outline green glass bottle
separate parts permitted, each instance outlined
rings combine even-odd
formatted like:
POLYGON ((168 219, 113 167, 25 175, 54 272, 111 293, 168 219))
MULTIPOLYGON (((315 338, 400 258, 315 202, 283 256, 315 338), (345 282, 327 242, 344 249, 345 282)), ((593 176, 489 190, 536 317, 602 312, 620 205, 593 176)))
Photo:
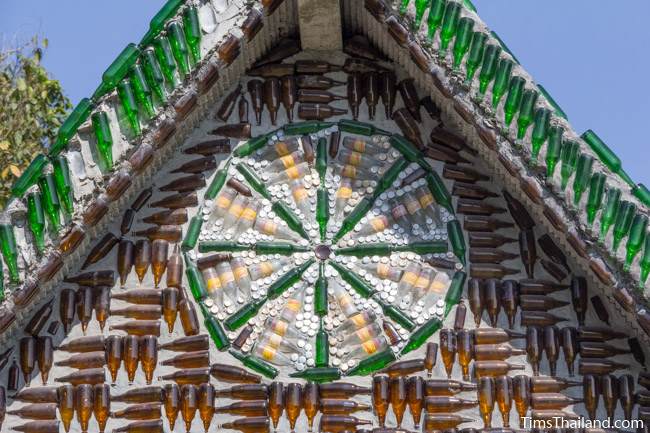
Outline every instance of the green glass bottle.
POLYGON ((459 21, 456 37, 453 49, 454 60, 453 65, 454 69, 458 69, 460 66, 464 57, 467 53, 473 36, 474 20, 468 17, 462 17, 459 21))
POLYGON ((84 98, 78 103, 59 128, 55 142, 49 149, 48 154, 51 157, 55 157, 62 151, 65 149, 69 141, 76 133, 78 129, 88 118, 95 105, 90 99, 84 98))
POLYGON ((262 135, 252 138, 242 145, 238 146, 233 152, 234 156, 241 157, 249 156, 254 152, 266 146, 269 140, 272 133, 262 135))
POLYGON ((188 283, 191 292, 194 298, 198 303, 207 297, 207 291, 203 277, 201 273, 196 266, 192 260, 190 260, 185 254, 185 270, 188 283))
POLYGON ((113 158, 112 153, 113 139, 107 114, 103 111, 94 112, 91 117, 93 128, 95 134, 97 150, 97 154, 99 158, 99 162, 100 166, 103 171, 111 171, 113 164, 113 158))
POLYGON ((29 188, 37 182, 49 160, 45 155, 39 153, 31 162, 28 166, 14 183, 11 190, 12 197, 19 198, 23 196, 29 188))
POLYGON ((507 45, 495 31, 490 31, 491 36, 495 39, 496 39, 502 49, 510 55, 517 64, 521 64, 517 58, 509 48, 507 45))
POLYGON ((501 58, 497 67, 492 93, 493 93, 493 97, 492 104, 495 109, 497 108, 502 98, 508 90, 514 66, 514 62, 507 58, 501 58))
POLYGON ((278 375, 278 371, 275 367, 263 360, 257 357, 250 355, 245 355, 233 349, 229 349, 229 353, 237 359, 244 365, 248 368, 261 374, 270 379, 274 379, 278 375))
POLYGON ((200 48, 201 36, 201 31, 198 14, 198 10, 195 5, 190 5, 183 11, 183 25, 185 32, 185 36, 188 46, 189 46, 192 59, 195 64, 199 62, 201 58, 200 48))
POLYGON ((504 116, 506 125, 509 127, 521 103, 524 88, 526 81, 523 77, 515 76, 511 80, 508 92, 504 107, 504 116))
POLYGON ((438 29, 442 25, 443 18, 447 4, 447 0, 432 0, 427 22, 428 32, 428 39, 431 43, 438 29))
POLYGON ((633 196, 640 200, 644 205, 650 207, 650 191, 644 184, 640 183, 632 188, 632 192, 633 196))
POLYGON ((172 89, 176 87, 177 83, 176 69, 177 69, 169 39, 165 35, 161 35, 155 38, 154 45, 155 53, 168 86, 172 89))
POLYGON ((394 134, 389 140, 392 147, 399 151, 406 160, 417 163, 419 160, 423 159, 422 153, 409 141, 404 137, 400 135, 394 134))
POLYGON ((320 180, 322 185, 324 184, 328 161, 328 151, 327 138, 321 137, 318 141, 316 152, 316 169, 319 175, 320 180))
POLYGON ((593 130, 587 130, 581 137, 590 147, 596 154, 602 163, 615 173, 619 175, 622 179, 632 187, 634 187, 635 183, 623 169, 621 160, 602 140, 593 130))
POLYGON ((298 282, 305 271, 314 263, 314 259, 311 259, 281 276, 267 288, 267 295, 268 299, 275 299, 283 294, 287 290, 298 282))
POLYGON ((552 178, 554 174, 557 163, 560 160, 564 130, 564 128, 558 125, 554 125, 549 128, 548 145, 546 155, 546 173, 548 178, 552 178))
POLYGON ((70 216, 74 210, 74 200, 73 187, 70 175, 70 171, 68 161, 66 157, 62 155, 60 155, 52 159, 54 180, 60 203, 62 203, 64 211, 70 216))
POLYGON ((481 70, 479 76, 479 94, 481 97, 485 95, 489 85, 495 77, 500 55, 501 55, 501 49, 498 45, 489 44, 485 49, 481 70))
POLYGON ((212 181, 206 190, 204 197, 205 200, 213 200, 221 190, 226 181, 228 174, 228 168, 230 163, 230 159, 225 165, 225 166, 217 170, 212 181))
POLYGON ((166 2, 150 21, 149 29, 141 41, 140 46, 148 45, 164 28, 165 23, 174 16, 175 16, 180 6, 184 4, 187 0, 167 0, 166 2))
POLYGON ((236 330, 245 324, 252 318, 256 315, 266 302, 268 298, 264 297, 258 300, 253 301, 245 305, 231 316, 227 318, 224 322, 224 327, 230 331, 234 331, 236 330))
POLYGON ((634 259, 640 250, 644 242, 647 235, 648 217, 637 213, 634 218, 632 223, 628 240, 626 247, 626 256, 624 268, 628 272, 634 259))
POLYGON ((464 271, 457 271, 452 278, 450 285, 445 298, 445 311, 444 315, 447 316, 453 307, 459 303, 462 296, 467 275, 464 271))
POLYGON ((648 276, 650 273, 650 236, 646 236, 644 249, 644 253, 640 262, 640 270, 641 268, 640 277, 640 281, 642 287, 647 280, 648 276))
POLYGON ((346 268, 340 264, 335 262, 331 262, 330 265, 338 272, 342 279, 350 285, 354 291, 364 298, 368 298, 372 296, 375 292, 374 288, 373 288, 361 277, 352 271, 346 268))
POLYGON ((403 158, 400 158, 385 172, 379 180, 377 186, 373 192, 373 197, 376 199, 383 193, 392 187, 393 183, 397 180, 399 176, 410 164, 410 162, 403 158))
POLYGON ((399 10, 400 14, 404 15, 405 14, 406 14, 410 0, 401 0, 401 2, 399 10))
POLYGON ((0 264, 0 302, 3 302, 6 298, 6 296, 4 288, 4 273, 3 268, 0 264))
POLYGON ((591 226, 595 220, 596 214, 602 205, 606 176, 602 173, 595 173, 591 178, 588 198, 587 203, 587 220, 589 225, 591 226))
POLYGON ((118 82, 117 91, 121 106, 123 111, 128 120, 132 133, 136 136, 140 135, 141 129, 138 117, 139 113, 131 82, 129 78, 126 78, 119 83, 118 82))
POLYGON ((201 302, 199 305, 204 317, 204 325, 209 334, 217 349, 222 352, 226 350, 230 347, 230 343, 226 334, 223 328, 220 323, 216 320, 207 307, 201 302))
POLYGON ((607 191, 607 198, 605 206, 601 215, 600 232, 599 240, 603 242, 610 228, 616 219, 618 212, 620 203, 621 191, 617 188, 609 188, 607 191))
POLYGON ((288 206, 284 201, 280 201, 273 203, 272 208, 273 212, 284 221, 287 223, 288 227, 309 241, 309 236, 305 230, 300 220, 292 210, 288 206))
POLYGON ((27 219, 29 226, 34 238, 34 242, 37 250, 41 255, 44 250, 45 246, 44 229, 45 231, 45 217, 40 193, 36 191, 27 194, 27 219))
POLYGON ((387 256, 391 254, 394 250, 393 244, 385 243, 375 243, 371 244, 363 244, 345 248, 341 248, 337 250, 337 254, 344 256, 366 257, 373 256, 387 256))
MULTIPOLYGON (((415 0, 415 17, 413 29, 417 31, 420 27, 425 13, 430 3, 430 0, 415 0)), ((403 2, 408 2, 408 0, 403 0, 403 2)))
POLYGON ((536 104, 539 94, 535 89, 528 89, 524 91, 519 112, 518 120, 517 124, 518 128, 517 138, 521 140, 525 137, 527 129, 533 121, 533 116, 536 104))
POLYGON ((328 313, 328 280, 325 274, 325 262, 321 262, 319 265, 319 274, 317 279, 315 283, 314 292, 314 313, 320 317, 325 317, 328 313))
POLYGON ((470 83, 474 77, 475 73, 482 61, 485 49, 485 45, 487 38, 487 34, 480 32, 474 32, 473 35, 469 50, 469 54, 466 63, 466 83, 470 83))
POLYGON ((327 226, 329 219, 329 202, 328 189, 323 186, 317 190, 317 197, 316 218, 319 228, 320 235, 321 241, 324 241, 326 236, 327 226))
POLYGON ((229 241, 207 241, 199 243, 199 252, 203 253, 210 252, 237 252, 246 251, 254 249, 254 245, 251 245, 237 242, 229 241))
POLYGON ((190 223, 188 227, 187 232, 182 242, 181 247, 183 251, 191 250, 195 247, 199 237, 203 223, 203 219, 200 214, 191 218, 190 223))
POLYGON ((471 0, 463 0, 463 3, 464 7, 473 12, 477 13, 477 10, 475 6, 471 0))
POLYGON ((534 124, 531 141, 532 141, 532 150, 531 157, 534 163, 536 160, 543 145, 548 138, 549 126, 551 115, 551 111, 543 107, 541 107, 536 110, 534 117, 534 124))
POLYGON ((268 200, 271 200, 271 196, 266 187, 264 182, 258 176, 249 166, 242 163, 238 163, 235 167, 244 177, 249 185, 256 191, 261 195, 268 200))
POLYGON ((561 151, 561 190, 565 189, 571 176, 575 171, 579 155, 579 145, 577 142, 568 140, 563 143, 561 151))
POLYGON ((18 256, 18 252, 12 224, 0 224, 0 245, 5 262, 9 271, 9 275, 11 283, 18 283, 20 280, 17 260, 18 256))
POLYGON ((42 200, 44 211, 48 218, 51 233, 56 233, 61 229, 60 214, 60 205, 59 198, 57 195, 57 189, 54 177, 52 173, 45 173, 39 180, 39 186, 41 193, 42 200))
MULTIPOLYGON (((350 119, 341 119, 338 123, 339 129, 341 132, 345 132, 350 134, 354 134, 366 136, 380 135, 389 136, 393 135, 391 132, 378 128, 373 124, 350 119)), ((286 125, 285 127, 285 134, 286 132, 286 125)))
POLYGON ((382 369, 389 365, 397 359, 395 354, 390 347, 383 351, 372 355, 362 360, 353 368, 346 372, 346 376, 364 376, 382 369))
POLYGON ((288 124, 283 127, 283 130, 286 136, 301 135, 307 135, 316 133, 322 130, 330 127, 336 124, 331 122, 313 121, 306 121, 304 122, 297 122, 288 124))
POLYGON ((445 253, 448 251, 448 243, 445 241, 423 241, 421 242, 413 242, 403 245, 394 246, 392 250, 396 252, 413 252, 420 255, 436 254, 445 253))
POLYGON ((614 225, 613 234, 613 251, 616 252, 622 240, 628 233, 631 227, 632 222, 636 212, 636 205, 627 201, 621 201, 614 225))
POLYGON ((145 77, 150 88, 151 88, 161 104, 165 103, 167 99, 165 91, 165 79, 153 47, 148 47, 143 52, 140 60, 144 71, 145 77))
POLYGON ((374 299, 380 306, 384 315, 388 317, 401 326, 409 331, 413 330, 417 325, 404 313, 396 307, 392 305, 384 303, 381 299, 374 299))
POLYGON ((290 377, 295 378, 301 378, 311 382, 321 383, 332 382, 341 379, 341 373, 338 368, 330 367, 317 367, 315 368, 305 369, 305 370, 289 374, 290 377))
POLYGON ((578 160, 573 184, 574 194, 574 204, 577 206, 581 198, 583 193, 588 187, 592 172, 593 162, 593 157, 582 153, 578 160))
POLYGON ((455 35, 457 30, 462 7, 460 3, 452 1, 447 4, 442 21, 440 40, 439 53, 440 57, 445 57, 447 49, 450 42, 455 35))
POLYGON ((343 221, 340 229, 335 235, 333 239, 333 243, 336 243, 355 227, 360 220, 372 209, 375 199, 374 197, 363 197, 351 212, 347 216, 343 221))
POLYGON ((545 88, 545 87, 539 84, 537 86, 540 92, 544 97, 552 106, 554 109, 554 113, 558 116, 568 121, 568 117, 563 110, 555 100, 545 88))
POLYGON ((255 252, 259 255, 290 255, 296 253, 306 252, 310 251, 310 248, 297 245, 297 244, 286 242, 272 242, 258 241, 254 246, 255 252))
POLYGON ((137 60, 140 54, 139 48, 135 44, 131 43, 124 48, 124 49, 106 70, 102 76, 102 82, 93 94, 92 99, 97 102, 101 97, 114 89, 118 84, 127 74, 130 68, 137 60))
POLYGON ((457 258, 458 258, 463 265, 466 265, 466 245, 461 226, 458 220, 452 220, 447 223, 447 232, 450 242, 452 246, 452 250, 457 258))
POLYGON ((328 335, 324 328, 323 330, 322 324, 320 328, 316 335, 315 342, 315 363, 316 367, 329 367, 329 348, 328 335))
POLYGON ((434 333, 441 329, 442 325, 442 321, 438 318, 434 318, 427 321, 410 336, 401 352, 402 355, 406 354, 421 347, 434 333))
POLYGON ((448 210, 452 214, 454 214, 454 211, 452 203, 451 195, 445 186, 442 180, 436 172, 429 172, 425 177, 428 187, 437 203, 438 204, 448 210))
POLYGON ((170 21, 167 25, 167 33, 171 46, 172 52, 183 78, 189 74, 190 70, 188 59, 189 52, 182 24, 178 21, 170 21))
POLYGON ((152 97, 152 91, 147 82, 143 68, 140 64, 136 63, 131 67, 130 74, 130 78, 136 98, 148 118, 154 117, 155 113, 152 97))

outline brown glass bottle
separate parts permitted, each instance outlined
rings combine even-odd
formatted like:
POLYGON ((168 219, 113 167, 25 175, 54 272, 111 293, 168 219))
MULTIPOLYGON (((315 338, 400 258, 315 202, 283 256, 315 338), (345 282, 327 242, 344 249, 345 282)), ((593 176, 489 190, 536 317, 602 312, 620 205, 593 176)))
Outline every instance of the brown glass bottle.
POLYGON ((626 349, 621 349, 605 343, 597 342, 579 342, 579 351, 581 358, 608 358, 623 354, 627 354, 631 352, 626 349))
POLYGON ((632 412, 635 404, 634 389, 634 379, 632 375, 629 374, 625 374, 618 377, 618 390, 619 398, 624 415, 624 419, 628 420, 632 419, 632 412))
POLYGON ((173 333, 174 326, 176 319, 178 311, 179 295, 179 290, 175 287, 168 287, 162 290, 162 314, 163 318, 167 325, 169 333, 173 333))
POLYGON ((473 184, 479 181, 486 181, 490 179, 489 176, 479 172, 472 168, 465 166, 445 164, 443 171, 443 177, 452 180, 467 183, 473 184))
POLYGON ((524 265, 528 278, 534 278, 534 270, 537 259, 537 254, 534 233, 532 229, 519 231, 519 248, 521 259, 524 265))
POLYGON ((255 79, 248 81, 247 86, 256 120, 258 126, 261 125, 261 119, 262 113, 264 106, 264 82, 258 79, 255 79))
POLYGON ((504 278, 505 276, 518 274, 520 272, 519 269, 505 267, 505 266, 495 264, 473 263, 470 267, 470 275, 472 278, 491 279, 493 278, 500 279, 504 278))
POLYGON ((530 378, 531 392, 536 393, 558 393, 570 387, 581 386, 583 382, 573 381, 559 377, 541 376, 530 378))
POLYGON ((547 359, 549 363, 550 371, 551 376, 555 376, 557 368, 557 361, 559 357, 560 336, 560 332, 558 328, 554 326, 546 326, 543 331, 543 344, 547 359))
POLYGON ((53 363, 53 350, 54 352, 52 338, 48 336, 39 336, 36 340, 36 358, 38 362, 38 366, 43 385, 47 384, 49 373, 53 363))
POLYGON ((471 263, 499 264, 504 261, 511 260, 518 257, 515 253, 508 253, 498 249, 488 248, 471 248, 469 254, 471 263))
POLYGON ((379 91, 382 102, 385 108, 385 115, 387 119, 391 119, 395 103, 397 88, 397 82, 396 77, 394 72, 390 71, 380 73, 380 91, 379 91))
POLYGON ((19 342, 20 360, 20 368, 22 372, 25 383, 25 386, 29 387, 31 380, 31 376, 36 364, 36 339, 30 336, 21 338, 19 342))
POLYGON ((402 423, 404 414, 406 410, 407 397, 406 382, 405 377, 395 377, 390 379, 389 393, 391 405, 397 423, 397 427, 400 428, 402 423))
POLYGON ((385 426, 386 414, 387 414, 390 402, 390 381, 389 376, 379 375, 373 377, 372 384, 372 396, 373 410, 378 420, 379 426, 384 427, 385 426))
POLYGON ((60 296, 59 311, 59 317, 64 329, 64 333, 67 335, 74 320, 76 307, 76 298, 74 290, 66 288, 61 290, 60 296))
POLYGON ((502 192, 511 215, 515 221, 520 230, 525 230, 532 229, 536 224, 522 203, 516 199, 507 191, 503 190, 502 192))
POLYGON ((74 385, 84 384, 88 384, 93 385, 99 383, 104 383, 105 379, 105 372, 103 368, 94 368, 92 369, 88 369, 77 371, 61 377, 56 378, 55 381, 62 383, 68 382, 74 385))
POLYGON ((131 383, 135 380, 138 364, 140 357, 139 355, 140 351, 140 338, 135 335, 128 335, 123 338, 123 349, 122 356, 124 364, 124 367, 127 373, 129 383, 131 383))
POLYGON ((500 300, 504 311, 508 319, 508 323, 510 330, 514 326, 517 310, 521 302, 521 298, 519 294, 518 285, 516 281, 510 280, 506 280, 501 283, 501 289, 500 300))
MULTIPOLYGON (((300 84, 300 77, 296 77, 292 75, 288 75, 281 78, 281 97, 282 103, 285 108, 288 120, 291 122, 293 121, 293 109, 297 100, 297 95, 298 87, 303 87, 300 84)), ((305 77, 311 77, 310 75, 305 77)))
POLYGON ((325 104, 304 103, 299 105, 298 112, 298 117, 303 120, 325 120, 331 117, 346 114, 348 110, 336 108, 325 104))
POLYGON ((474 353, 473 334, 468 330, 462 329, 456 332, 458 359, 458 363, 460 364, 463 377, 463 380, 468 381, 470 380, 470 373, 469 369, 471 361, 474 357, 474 353))
POLYGON ((412 360, 398 361, 383 369, 378 371, 378 373, 386 374, 390 377, 407 376, 412 373, 413 373, 425 370, 424 360, 418 359, 410 359, 412 360))
POLYGON ((516 331, 506 329, 494 328, 481 328, 473 330, 474 340, 475 344, 494 344, 510 342, 512 340, 526 338, 526 334, 516 331))
POLYGON ((363 81, 361 73, 354 73, 349 75, 348 76, 347 85, 347 89, 348 103, 354 120, 357 120, 359 115, 359 109, 363 96, 363 81))
POLYGON ((114 335, 109 335, 105 341, 105 349, 104 351, 106 364, 111 376, 112 382, 115 383, 120 366, 122 362, 124 351, 124 341, 122 336, 114 335))
POLYGON ((485 304, 483 298, 483 292, 482 281, 475 278, 471 278, 468 283, 468 291, 467 293, 470 310, 473 315, 476 328, 480 327, 483 309, 485 304))
POLYGON ((525 349, 517 349, 506 343, 496 344, 474 345, 474 358, 479 361, 486 360, 505 360, 512 356, 517 356, 526 354, 525 349))
POLYGON ((365 84, 365 94, 366 102, 368 106, 368 114, 370 120, 374 119, 376 111, 376 107, 379 101, 380 95, 380 75, 376 72, 369 72, 363 75, 363 80, 365 84))
POLYGON ((319 385, 319 394, 320 398, 349 398, 358 395, 371 395, 371 389, 366 387, 362 387, 354 384, 341 382, 337 382, 335 383, 325 383, 319 385))
MULTIPOLYGON (((263 94, 263 98, 267 108, 268 108, 272 125, 276 125, 277 115, 281 100, 281 84, 279 78, 272 77, 268 78, 264 81, 263 94)), ((258 125, 260 124, 258 121, 258 125)))
POLYGON ((462 198, 457 200, 457 204, 456 211, 461 214, 468 215, 476 215, 491 216, 506 213, 506 210, 500 207, 481 201, 477 200, 467 199, 462 198))
POLYGON ((480 377, 478 383, 478 389, 479 409, 483 420, 484 428, 491 428, 492 416, 493 411, 496 399, 496 390, 495 379, 492 377, 480 377))
POLYGON ((474 364, 474 371, 477 378, 484 377, 493 377, 501 375, 506 375, 509 371, 514 370, 523 370, 525 366, 518 364, 514 364, 503 361, 476 361, 474 364))
POLYGON ((247 417, 238 419, 228 422, 222 424, 217 427, 219 428, 235 430, 238 430, 244 433, 270 433, 270 421, 268 417, 247 417))
POLYGON ((512 228, 514 225, 508 222, 493 218, 482 216, 465 216, 463 219, 463 227, 465 231, 482 233, 485 232, 493 232, 503 228, 512 228))
POLYGON ((281 417, 284 411, 284 385, 280 382, 272 382, 268 388, 268 406, 269 414, 271 418, 273 425, 274 429, 277 429, 278 424, 281 417))
POLYGON ((420 107, 419 98, 416 91, 414 83, 414 79, 409 78, 401 81, 397 84, 397 90, 399 91, 403 101, 406 107, 417 122, 421 122, 420 107))
POLYGON ((37 421, 32 421, 19 425, 13 425, 12 428, 15 431, 26 433, 59 433, 59 422, 55 420, 35 420, 37 421))
POLYGON ((298 101, 302 103, 309 103, 326 104, 334 101, 347 99, 345 97, 331 93, 331 92, 323 90, 309 89, 300 89, 298 92, 298 101))
POLYGON ((610 419, 614 419, 614 414, 618 401, 618 381, 616 377, 612 375, 605 375, 600 378, 600 389, 602 394, 603 400, 607 415, 610 419))
POLYGON ((198 316, 194 306, 190 300, 188 300, 184 288, 181 288, 180 292, 181 298, 178 304, 178 312, 184 333, 187 336, 197 335, 199 332, 199 325, 198 316))
POLYGON ((370 406, 350 400, 336 399, 321 399, 320 403, 320 407, 321 413, 325 414, 329 414, 348 415, 355 412, 369 410, 370 406))
POLYGON ((58 387, 32 387, 30 388, 23 388, 17 393, 13 395, 12 399, 15 401, 34 403, 56 403, 58 400, 58 387))
POLYGON ((183 273, 183 262, 182 258, 180 254, 180 246, 175 243, 172 253, 167 262, 167 270, 166 281, 168 288, 175 287, 173 288, 178 288, 181 286, 183 273))
POLYGON ((128 406, 121 410, 111 412, 111 418, 119 418, 131 420, 146 420, 159 419, 161 416, 161 407, 160 403, 143 403, 128 406))
POLYGON ((112 294, 112 298, 134 304, 143 305, 162 305, 162 294, 160 290, 150 289, 135 289, 133 290, 128 290, 112 294))
POLYGON ((227 95, 217 111, 216 117, 224 122, 227 122, 235 107, 236 102, 241 93, 242 89, 241 85, 238 85, 234 90, 227 95))
POLYGON ((76 298, 77 316, 81 323, 82 332, 85 334, 87 330, 90 321, 92 317, 93 305, 94 305, 93 292, 92 288, 88 287, 80 287, 76 293, 76 298))
POLYGON ((168 374, 158 377, 158 380, 168 380, 175 381, 178 385, 190 384, 199 385, 203 383, 209 382, 209 369, 201 368, 194 368, 188 369, 179 370, 173 373, 168 374))
POLYGON ((557 284, 551 281, 543 280, 521 279, 523 280, 519 280, 519 287, 521 295, 548 295, 554 292, 566 289, 569 287, 561 284, 557 284))
POLYGON ((214 387, 208 383, 203 383, 198 387, 197 394, 198 400, 197 404, 198 408, 199 416, 202 421, 204 427, 204 431, 207 433, 209 429, 211 422, 215 412, 214 403, 215 398, 214 391, 214 387))
POLYGON ((425 414, 422 430, 423 433, 429 433, 452 430, 461 424, 464 423, 474 422, 474 419, 454 414, 425 414))
POLYGON ((517 239, 504 236, 499 234, 491 233, 483 233, 479 232, 475 233, 468 233, 469 243, 470 248, 496 248, 512 243, 517 242, 517 239))
POLYGON ((161 239, 155 239, 152 243, 152 261, 151 266, 154 277, 154 285, 157 289, 166 269, 167 265, 169 244, 167 240, 161 239))
POLYGON ((344 431, 356 430, 358 425, 371 425, 372 421, 360 419, 349 415, 335 415, 325 414, 320 417, 319 429, 321 432, 340 433, 344 431))
POLYGON ((521 295, 519 298, 519 305, 523 311, 547 311, 558 308, 562 308, 570 303, 564 301, 558 300, 552 297, 543 295, 521 295))
POLYGON ((154 421, 138 421, 130 423, 122 427, 118 428, 112 430, 113 433, 163 433, 162 420, 156 420, 154 421))
POLYGON ((409 411, 413 419, 414 429, 417 430, 419 429, 425 395, 425 383, 421 376, 413 376, 408 378, 407 385, 407 400, 409 411))
POLYGON ((392 118, 407 139, 413 142, 417 148, 421 150, 425 148, 421 135, 421 131, 417 122, 406 108, 401 108, 393 111, 392 118))
POLYGON ((502 423, 504 427, 508 428, 509 426, 510 412, 512 407, 513 385, 513 381, 511 377, 507 376, 499 376, 495 378, 495 391, 496 401, 502 416, 502 423))
POLYGON ((183 353, 171 358, 165 360, 160 363, 160 365, 167 366, 172 366, 178 368, 205 368, 209 366, 209 351, 197 351, 195 352, 191 352, 183 353))
POLYGON ((157 337, 153 335, 145 335, 140 338, 139 349, 139 358, 142 370, 145 374, 145 379, 148 386, 152 381, 155 368, 157 363, 158 349, 157 337))
POLYGON ((98 322, 100 327, 100 331, 104 331, 105 324, 108 319, 110 315, 111 287, 100 287, 96 292, 94 301, 95 317, 98 322))
POLYGON ((204 350, 209 350, 209 345, 208 336, 205 334, 201 335, 197 335, 191 336, 181 337, 170 342, 161 344, 159 347, 160 349, 165 350, 177 352, 186 352, 204 350))
MULTIPOLYGON (((170 225, 182 225, 188 221, 188 213, 186 208, 179 208, 177 209, 172 209, 160 211, 141 219, 142 222, 149 224, 154 224, 159 226, 170 225)), ((204 177, 200 174, 196 176, 204 177)))
POLYGON ((531 391, 530 378, 525 375, 518 375, 513 378, 513 392, 512 397, 514 401, 516 409, 520 419, 520 428, 524 428, 524 419, 530 406, 530 399, 531 391))
POLYGON ((211 131, 210 134, 239 139, 243 140, 251 138, 251 123, 238 123, 236 124, 224 125, 217 128, 211 131))
POLYGON ((531 393, 531 408, 538 410, 553 410, 562 409, 570 405, 574 405, 582 402, 582 399, 575 399, 559 393, 531 393))
POLYGON ((160 318, 162 314, 162 309, 160 305, 135 305, 129 307, 114 309, 110 311, 113 316, 117 316, 141 320, 154 320, 160 318))
POLYGON ((160 336, 160 320, 133 320, 111 325, 109 326, 109 330, 113 331, 120 330, 125 332, 130 335, 138 336, 151 335, 158 337, 160 336))
POLYGON ((577 329, 577 341, 588 341, 603 342, 608 341, 614 339, 626 338, 628 336, 624 333, 611 330, 613 329, 602 327, 586 327, 584 326, 577 329))
POLYGON ((590 374, 583 376, 583 397, 584 403, 590 420, 596 419, 596 413, 600 396, 600 388, 598 378, 597 376, 590 374))
POLYGON ((112 401, 127 403, 160 403, 164 401, 164 390, 159 386, 150 386, 146 387, 140 387, 133 389, 112 397, 112 401))
POLYGON ((543 338, 542 331, 538 328, 534 326, 529 326, 526 331, 526 350, 528 363, 531 364, 534 376, 539 376, 539 367, 543 352, 543 338))
POLYGON ((449 329, 442 329, 440 332, 440 352, 441 356, 445 369, 448 378, 451 378, 454 363, 457 351, 457 341, 456 334, 453 330, 449 329))
POLYGON ((252 400, 250 401, 239 401, 228 405, 215 408, 215 413, 220 414, 227 414, 239 416, 255 417, 258 416, 268 416, 268 403, 264 400, 252 400))
POLYGON ((181 395, 179 386, 175 383, 165 385, 163 395, 164 399, 163 404, 166 416, 169 422, 170 430, 174 430, 175 425, 181 405, 181 395))
POLYGON ((65 278, 64 282, 88 287, 111 286, 114 284, 114 273, 111 269, 106 271, 97 271, 89 272, 70 277, 65 278))
POLYGON ((472 383, 464 383, 459 381, 448 379, 429 379, 425 381, 425 395, 430 396, 450 396, 455 395, 461 392, 470 391, 474 391, 477 389, 477 385, 472 383))
POLYGON ((496 327, 499 313, 501 309, 500 300, 500 281, 493 278, 486 280, 483 289, 483 295, 486 309, 490 322, 492 328, 496 327))
POLYGON ((574 277, 571 281, 571 297, 574 310, 576 313, 578 321, 580 326, 584 326, 585 319, 588 306, 588 293, 587 282, 584 277, 574 277))
POLYGON ((261 382, 261 376, 256 374, 250 373, 246 370, 240 367, 223 364, 211 364, 210 373, 214 378, 223 382, 250 384, 256 384, 261 382))
MULTIPOLYGON (((479 403, 478 401, 459 398, 454 396, 427 396, 424 401, 424 405, 427 413, 448 413, 476 407, 479 403)), ((479 390, 479 396, 480 394, 480 388, 479 390)))
POLYGON ((80 384, 75 387, 74 394, 75 402, 74 406, 77 420, 83 433, 87 432, 93 409, 93 386, 89 384, 80 384))
MULTIPOLYGON (((2 407, 0 414, 0 421, 4 421, 5 414, 13 415, 23 419, 52 420, 57 418, 56 414, 57 404, 55 403, 36 403, 23 406, 18 409, 10 410, 5 412, 6 408, 2 407)), ((0 391, 1 394, 4 391, 0 391)))
POLYGON ((542 327, 555 325, 561 322, 567 321, 568 319, 564 317, 560 317, 551 313, 540 311, 522 311, 520 316, 520 320, 521 326, 537 326, 542 327))
POLYGON ((309 382, 304 385, 303 392, 303 408, 308 421, 308 431, 312 432, 313 428, 313 423, 314 419, 320 408, 319 385, 313 382, 309 382))
POLYGON ((452 189, 452 195, 462 198, 466 198, 470 199, 481 200, 489 198, 498 197, 499 195, 493 192, 488 189, 481 186, 469 183, 459 182, 454 182, 452 189))
POLYGON ((286 386, 285 395, 285 402, 287 418, 292 432, 295 431, 296 423, 301 411, 303 402, 302 391, 302 385, 298 383, 290 383, 286 386))
POLYGON ((427 371, 427 376, 431 378, 433 368, 436 364, 438 351, 438 344, 433 342, 427 342, 424 360, 424 365, 427 371))
POLYGON ((134 259, 135 271, 138 277, 139 282, 142 283, 151 262, 151 242, 147 239, 141 239, 136 242, 135 248, 134 259))
POLYGON ((74 385, 62 385, 57 389, 58 401, 58 407, 62 423, 66 432, 70 431, 70 427, 74 414, 75 406, 74 385))
POLYGON ((107 422, 110 414, 111 404, 110 386, 106 384, 96 384, 93 389, 93 412, 98 424, 100 433, 104 433, 107 422))
POLYGON ((269 393, 269 386, 262 384, 246 384, 242 385, 236 385, 229 388, 214 391, 216 397, 227 398, 242 400, 264 400, 268 399, 269 393))

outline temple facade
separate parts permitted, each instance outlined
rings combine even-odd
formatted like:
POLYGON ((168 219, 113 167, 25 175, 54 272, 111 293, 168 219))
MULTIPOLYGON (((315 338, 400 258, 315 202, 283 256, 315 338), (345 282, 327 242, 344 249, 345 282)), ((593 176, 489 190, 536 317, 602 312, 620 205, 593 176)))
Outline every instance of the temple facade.
POLYGON ((645 372, 650 323, 645 284, 650 268, 650 240, 647 236, 650 191, 627 176, 618 157, 591 129, 579 135, 549 93, 524 70, 502 40, 483 22, 470 1, 306 0, 167 0, 139 43, 129 44, 104 73, 96 91, 77 105, 45 152, 37 156, 12 189, 12 198, 0 216, 2 304, 0 308, 0 430, 30 433, 87 432, 145 433, 238 430, 242 432, 555 431, 646 431, 643 423, 650 418, 650 376, 645 372))

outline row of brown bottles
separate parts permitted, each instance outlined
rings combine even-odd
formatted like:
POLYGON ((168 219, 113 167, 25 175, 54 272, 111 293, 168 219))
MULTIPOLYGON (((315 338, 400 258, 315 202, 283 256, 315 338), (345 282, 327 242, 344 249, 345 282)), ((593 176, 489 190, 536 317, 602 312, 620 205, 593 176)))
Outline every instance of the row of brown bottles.
POLYGON ((19 342, 20 366, 26 387, 30 385, 32 374, 37 366, 40 373, 43 385, 47 384, 49 373, 53 363, 53 356, 54 348, 52 338, 48 336, 44 336, 34 337, 30 336, 21 338, 19 342))
POLYGON ((167 272, 166 282, 168 287, 179 287, 182 281, 183 265, 178 244, 174 245, 171 256, 169 256, 169 242, 179 242, 175 234, 180 230, 180 226, 168 225, 162 225, 155 229, 156 236, 166 234, 170 234, 169 239, 139 240, 134 243, 126 238, 121 240, 118 247, 117 268, 120 279, 120 283, 123 287, 133 268, 141 284, 150 266, 154 279, 154 285, 157 289, 166 270, 167 272))

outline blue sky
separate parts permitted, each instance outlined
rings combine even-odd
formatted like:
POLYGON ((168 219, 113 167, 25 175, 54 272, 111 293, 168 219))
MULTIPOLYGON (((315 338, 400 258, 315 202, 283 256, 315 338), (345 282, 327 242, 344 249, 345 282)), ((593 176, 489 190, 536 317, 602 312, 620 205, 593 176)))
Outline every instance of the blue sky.
MULTIPOLYGON (((565 111, 575 129, 580 133, 587 129, 594 129, 620 157, 626 170, 634 180, 650 185, 650 143, 647 125, 650 120, 650 80, 646 79, 650 65, 647 54, 650 43, 650 33, 643 18, 650 16, 650 0, 618 0, 614 2, 580 0, 473 0, 482 19, 499 34, 538 83, 543 84, 565 111)), ((138 41, 147 29, 149 20, 163 4, 163 0, 113 0, 109 1, 69 0, 3 0, 0 9, 0 31, 2 46, 11 45, 15 40, 24 41, 36 33, 49 38, 50 44, 43 63, 60 82, 74 103, 92 93, 99 83, 103 71, 127 43, 138 41)))

